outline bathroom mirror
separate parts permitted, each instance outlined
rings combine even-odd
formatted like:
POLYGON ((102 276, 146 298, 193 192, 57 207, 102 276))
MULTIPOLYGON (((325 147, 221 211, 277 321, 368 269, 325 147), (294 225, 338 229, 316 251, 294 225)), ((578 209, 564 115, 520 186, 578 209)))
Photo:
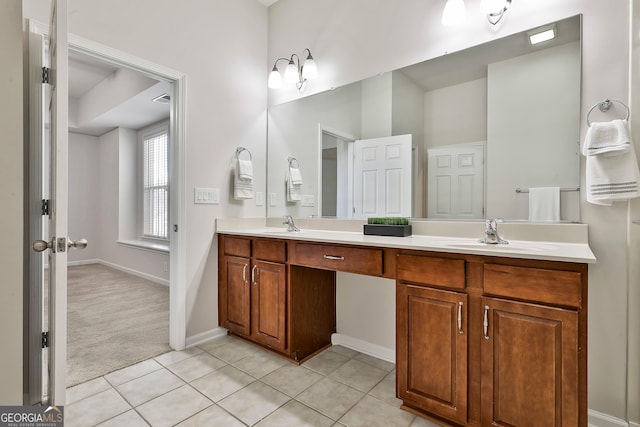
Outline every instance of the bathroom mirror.
POLYGON ((576 16, 537 28, 554 30, 556 38, 536 45, 529 43, 529 36, 538 29, 516 34, 320 93, 272 106, 268 112, 268 150, 267 215, 322 216, 347 218, 398 214, 415 218, 473 220, 496 216, 509 220, 529 220, 529 189, 535 187, 560 187, 561 221, 579 221, 580 158, 579 153, 581 48, 581 16, 576 16), (297 160, 302 177, 299 188, 300 200, 287 203, 285 184, 290 156, 297 160), (358 166, 367 161, 383 165, 377 172, 358 166), (403 162, 387 167, 384 161, 403 157, 403 162), (408 137, 410 151, 398 147, 405 147, 408 137))

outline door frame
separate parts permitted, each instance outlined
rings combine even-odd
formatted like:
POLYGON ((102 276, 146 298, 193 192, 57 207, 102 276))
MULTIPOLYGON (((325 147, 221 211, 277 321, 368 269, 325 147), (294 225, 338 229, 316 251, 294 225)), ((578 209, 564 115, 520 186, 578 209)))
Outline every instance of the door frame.
MULTIPOLYGON (((170 241, 170 300, 169 345, 173 350, 183 350, 186 346, 186 204, 184 187, 186 183, 186 74, 88 39, 69 33, 68 38, 69 52, 79 53, 112 65, 141 73, 149 77, 173 83, 172 100, 170 114, 170 139, 173 143, 170 165, 170 188, 172 193, 170 199, 171 236, 170 241)), ((33 29, 39 34, 48 35, 49 31, 48 25, 33 21, 33 29)))
MULTIPOLYGON (((348 164, 347 179, 350 185, 348 185, 349 201, 353 202, 353 190, 352 186, 353 180, 353 144, 358 138, 341 130, 325 125, 318 123, 317 152, 317 157, 318 161, 317 168, 318 172, 317 193, 317 215, 322 217, 322 161, 323 139, 323 134, 328 134, 334 137, 341 139, 349 144, 349 156, 351 161, 348 164)), ((352 216, 352 208, 351 208, 350 217, 352 216)))

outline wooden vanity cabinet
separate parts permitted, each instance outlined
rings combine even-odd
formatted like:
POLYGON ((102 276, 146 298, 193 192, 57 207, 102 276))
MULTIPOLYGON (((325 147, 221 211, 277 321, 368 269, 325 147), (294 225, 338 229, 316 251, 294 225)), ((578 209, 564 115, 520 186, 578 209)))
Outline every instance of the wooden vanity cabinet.
POLYGON ((463 426, 537 426, 587 427, 586 364, 586 307, 587 267, 581 264, 463 255, 427 254, 400 251, 397 261, 396 307, 397 327, 397 395, 403 402, 403 407, 463 426))

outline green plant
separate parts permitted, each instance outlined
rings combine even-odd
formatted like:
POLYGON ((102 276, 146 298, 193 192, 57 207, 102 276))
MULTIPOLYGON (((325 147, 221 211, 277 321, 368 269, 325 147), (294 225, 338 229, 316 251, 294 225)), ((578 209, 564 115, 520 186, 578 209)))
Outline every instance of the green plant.
POLYGON ((405 217, 372 217, 368 219, 368 224, 372 224, 393 225, 409 225, 409 220, 405 217))

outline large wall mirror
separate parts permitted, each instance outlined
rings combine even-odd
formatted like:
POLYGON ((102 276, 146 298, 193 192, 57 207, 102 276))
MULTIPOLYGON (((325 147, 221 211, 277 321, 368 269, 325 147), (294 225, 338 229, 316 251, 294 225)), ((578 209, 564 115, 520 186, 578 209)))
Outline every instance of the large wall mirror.
POLYGON ((398 215, 421 218, 473 220, 494 217, 515 220, 529 220, 529 188, 560 187, 561 221, 579 221, 580 158, 579 153, 581 48, 581 15, 544 26, 376 76, 325 92, 273 106, 268 111, 268 216, 292 215, 302 217, 314 215, 339 218, 398 215), (530 44, 529 36, 539 29, 553 29, 555 38, 538 44, 530 44), (291 168, 297 169, 295 185, 286 185, 291 168))

